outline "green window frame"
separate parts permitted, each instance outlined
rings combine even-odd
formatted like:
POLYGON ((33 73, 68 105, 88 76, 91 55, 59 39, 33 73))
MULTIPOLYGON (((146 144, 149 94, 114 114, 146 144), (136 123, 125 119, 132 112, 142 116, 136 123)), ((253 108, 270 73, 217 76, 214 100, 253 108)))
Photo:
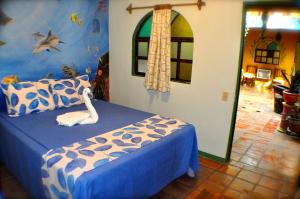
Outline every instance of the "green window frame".
MULTIPOLYGON (((179 82, 184 83, 191 83, 192 66, 193 60, 192 54, 193 56, 193 45, 194 41, 193 37, 184 37, 173 36, 171 39, 171 81, 179 82), (185 50, 187 49, 192 49, 192 52, 185 50)), ((149 23, 148 19, 152 16, 152 11, 142 18, 142 19, 138 25, 133 36, 133 55, 132 59, 133 63, 132 71, 132 75, 137 76, 145 76, 146 66, 148 58, 148 52, 150 40, 150 36, 148 37, 142 36, 138 36, 143 27, 145 23, 149 23)), ((173 18, 173 22, 180 14, 176 12, 178 14, 173 18)))

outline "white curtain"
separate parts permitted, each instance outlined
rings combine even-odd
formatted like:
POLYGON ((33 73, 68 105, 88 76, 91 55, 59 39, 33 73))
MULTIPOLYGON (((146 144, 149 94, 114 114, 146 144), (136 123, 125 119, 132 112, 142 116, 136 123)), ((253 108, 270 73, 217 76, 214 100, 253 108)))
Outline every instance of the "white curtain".
POLYGON ((168 9, 158 9, 153 11, 153 16, 152 29, 151 33, 149 50, 148 57, 147 68, 145 78, 145 86, 147 89, 156 90, 163 92, 168 92, 170 89, 170 69, 171 61, 170 57, 171 53, 171 9, 167 8, 168 9))

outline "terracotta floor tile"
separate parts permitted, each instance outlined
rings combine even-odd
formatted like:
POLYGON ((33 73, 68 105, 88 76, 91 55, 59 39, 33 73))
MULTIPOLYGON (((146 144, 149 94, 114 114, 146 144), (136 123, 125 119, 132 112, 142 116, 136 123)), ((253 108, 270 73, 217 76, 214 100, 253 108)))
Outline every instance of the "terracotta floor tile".
POLYGON ((248 124, 239 122, 239 123, 236 124, 237 127, 241 129, 246 129, 250 126, 248 124))
POLYGON ((266 170, 263 172, 263 175, 274 179, 277 180, 283 180, 283 177, 285 177, 278 172, 266 170))
POLYGON ((288 178, 293 178, 291 179, 296 178, 297 178, 298 174, 298 170, 289 168, 287 167, 283 168, 280 168, 280 172, 279 170, 280 173, 288 178))
POLYGON ((196 174, 197 178, 204 179, 205 179, 210 175, 211 175, 214 170, 214 169, 206 167, 207 166, 201 165, 199 170, 196 174))
POLYGON ((247 148, 243 147, 233 146, 232 151, 233 152, 241 154, 245 153, 247 150, 247 148))
POLYGON ((243 168, 244 170, 251 171, 258 174, 263 174, 268 170, 266 170, 256 167, 249 165, 245 165, 243 168))
POLYGON ((278 193, 273 190, 260 186, 256 186, 253 192, 253 196, 256 198, 267 198, 265 199, 271 198, 269 199, 273 198, 276 198, 277 194, 278 193))
POLYGON ((237 177, 250 182, 255 184, 258 183, 259 179, 260 181, 261 175, 254 172, 249 171, 245 170, 242 170, 238 175, 237 177))
POLYGON ((284 182, 282 187, 280 191, 281 192, 287 194, 293 195, 296 191, 297 187, 295 186, 296 185, 288 182, 284 182))
POLYGON ((219 168, 223 165, 219 163, 208 159, 206 158, 201 158, 200 160, 200 164, 209 168, 214 169, 215 169, 219 168))
POLYGON ((255 158, 247 156, 248 155, 244 155, 240 160, 240 162, 242 162, 249 165, 254 166, 256 166, 258 164, 259 160, 255 158))
POLYGON ((201 192, 197 189, 195 190, 193 190, 189 195, 193 196, 192 197, 192 198, 196 198, 199 194, 201 192))
POLYGON ((204 181, 205 178, 201 178, 200 176, 197 176, 193 178, 191 178, 186 175, 183 176, 177 180, 179 183, 187 187, 192 189, 193 188, 200 184, 204 181))
POLYGON ((183 199, 195 199, 196 197, 191 194, 190 194, 183 199))
POLYGON ((236 167, 243 168, 243 166, 246 164, 243 164, 243 163, 232 160, 231 160, 229 164, 236 167))
POLYGON ((270 162, 263 160, 258 164, 258 167, 263 169, 270 170, 275 170, 277 166, 278 165, 275 165, 270 162))
POLYGON ((206 190, 202 190, 199 194, 195 199, 222 199, 221 194, 217 193, 209 192, 206 190))
POLYGON ((226 165, 222 166, 220 169, 219 167, 219 171, 227 174, 232 176, 236 176, 241 169, 238 167, 233 166, 229 165, 226 165))
POLYGON ((241 159, 242 155, 243 154, 237 153, 233 151, 231 154, 231 159, 237 161, 239 161, 241 159))
POLYGON ((293 169, 297 168, 298 164, 299 164, 298 161, 292 161, 284 159, 280 159, 280 163, 281 167, 287 167, 293 169))
POLYGON ((254 188, 254 184, 248 182, 237 178, 231 183, 230 188, 232 188, 233 189, 241 192, 246 191, 250 191, 254 188))
POLYGON ((222 173, 218 172, 214 172, 209 178, 209 180, 217 184, 223 185, 224 186, 228 186, 231 182, 233 179, 234 178, 229 175, 222 173))
POLYGON ((165 187, 162 191, 163 192, 175 198, 180 197, 178 198, 182 198, 186 196, 190 191, 191 190, 187 187, 185 186, 181 186, 183 185, 177 182, 174 182, 165 187))
POLYGON ((294 198, 290 195, 283 193, 279 193, 278 195, 278 199, 291 199, 294 198))
POLYGON ((259 182, 259 185, 275 190, 281 190, 279 189, 283 186, 283 182, 281 181, 275 180, 271 178, 263 176, 259 182))
POLYGON ((262 152, 250 150, 248 150, 245 155, 247 155, 249 157, 254 158, 259 160, 260 159, 261 159, 264 153, 262 152))
POLYGON ((201 194, 201 192, 203 193, 207 192, 210 193, 221 194, 225 189, 225 187, 221 185, 215 183, 207 180, 208 181, 206 181, 200 185, 197 189, 201 194))
POLYGON ((257 155, 261 155, 261 157, 264 153, 266 149, 267 148, 259 147, 252 145, 247 152, 252 153, 257 155))
POLYGON ((230 189, 230 188, 226 190, 225 191, 223 194, 223 196, 227 199, 227 198, 230 199, 240 199, 241 194, 242 193, 233 189, 230 189))

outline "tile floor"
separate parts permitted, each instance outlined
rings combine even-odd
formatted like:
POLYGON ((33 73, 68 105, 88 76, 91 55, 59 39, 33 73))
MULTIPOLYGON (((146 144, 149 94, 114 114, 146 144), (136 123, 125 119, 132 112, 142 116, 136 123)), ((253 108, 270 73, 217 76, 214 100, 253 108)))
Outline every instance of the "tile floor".
MULTIPOLYGON (((255 88, 242 87, 239 103, 238 113, 230 164, 220 164, 205 158, 198 158, 202 168, 197 174, 196 178, 191 179, 186 176, 182 176, 170 184, 154 197, 154 199, 175 199, 184 198, 188 199, 197 198, 201 199, 228 198, 239 198, 250 199, 254 198, 269 199, 281 199, 296 198, 294 196, 299 168, 300 143, 299 139, 292 138, 276 131, 280 120, 280 115, 273 112, 273 95, 272 91, 259 91, 255 88)), ((5 198, 30 198, 15 178, 8 171, 3 165, 0 168, 0 191, 4 192, 5 198)))

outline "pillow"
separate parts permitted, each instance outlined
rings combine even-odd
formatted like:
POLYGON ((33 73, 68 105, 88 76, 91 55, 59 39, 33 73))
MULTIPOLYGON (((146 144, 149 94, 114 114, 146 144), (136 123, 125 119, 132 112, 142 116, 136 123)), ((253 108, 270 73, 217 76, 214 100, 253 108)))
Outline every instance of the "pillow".
POLYGON ((41 110, 54 110, 55 108, 55 104, 53 98, 53 93, 51 85, 51 82, 54 80, 48 79, 42 79, 38 81, 37 81, 35 85, 36 85, 37 90, 39 99, 41 103, 45 108, 41 110), (47 106, 49 108, 46 108, 47 106))
POLYGON ((87 75, 81 75, 83 76, 79 76, 74 79, 75 83, 75 87, 76 91, 77 92, 82 103, 84 103, 83 92, 84 89, 87 88, 91 88, 91 85, 89 81, 89 76, 87 75))
POLYGON ((51 85, 53 92, 53 97, 56 108, 67 107, 73 106, 74 105, 78 105, 82 103, 82 102, 75 88, 75 80, 73 79, 63 79, 61 80, 52 80, 51 85))
POLYGON ((7 109, 9 116, 19 116, 35 112, 40 112, 42 111, 54 109, 54 104, 51 92, 49 90, 49 85, 43 85, 43 83, 29 82, 20 82, 13 84, 1 84, 2 91, 5 95, 6 99, 7 109))
POLYGON ((2 89, 0 89, 0 112, 7 112, 6 102, 4 92, 3 94, 2 89))

